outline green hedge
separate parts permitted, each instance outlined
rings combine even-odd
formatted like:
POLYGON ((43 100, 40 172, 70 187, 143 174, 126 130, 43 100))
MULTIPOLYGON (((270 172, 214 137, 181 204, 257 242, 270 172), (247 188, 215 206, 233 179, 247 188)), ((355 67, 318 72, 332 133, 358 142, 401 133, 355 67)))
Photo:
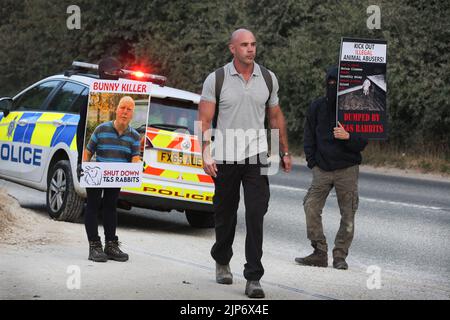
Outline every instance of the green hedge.
POLYGON ((128 65, 142 65, 153 72, 168 75, 170 85, 200 93, 203 80, 208 73, 230 60, 227 44, 230 33, 236 28, 245 27, 254 31, 258 41, 258 61, 275 72, 279 78, 281 105, 287 117, 291 143, 301 145, 305 110, 311 101, 324 93, 324 71, 327 66, 337 63, 341 36, 380 38, 388 40, 388 99, 390 130, 390 144, 403 148, 420 149, 425 145, 448 153, 450 142, 450 86, 449 65, 450 13, 448 1, 350 1, 258 0, 206 1, 164 0, 144 1, 75 1, 81 9, 81 30, 68 30, 66 26, 66 8, 74 1, 26 0, 3 0, 0 10, 0 96, 9 95, 41 78, 64 70, 74 59, 96 63, 102 56, 115 55, 128 65), (369 30, 366 25, 367 16, 366 9, 372 3, 381 7, 381 30, 369 30))

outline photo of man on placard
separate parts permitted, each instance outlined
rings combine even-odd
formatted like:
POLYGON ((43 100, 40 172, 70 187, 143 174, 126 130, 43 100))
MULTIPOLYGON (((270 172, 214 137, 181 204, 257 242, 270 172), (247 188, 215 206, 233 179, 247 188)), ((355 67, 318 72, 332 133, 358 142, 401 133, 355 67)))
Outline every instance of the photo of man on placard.
POLYGON ((123 96, 116 107, 115 115, 115 119, 111 121, 105 122, 96 127, 89 139, 83 154, 83 161, 90 162, 95 153, 97 162, 140 162, 139 151, 139 135, 136 130, 130 127, 129 124, 134 114, 135 104, 134 100, 128 96, 123 96))

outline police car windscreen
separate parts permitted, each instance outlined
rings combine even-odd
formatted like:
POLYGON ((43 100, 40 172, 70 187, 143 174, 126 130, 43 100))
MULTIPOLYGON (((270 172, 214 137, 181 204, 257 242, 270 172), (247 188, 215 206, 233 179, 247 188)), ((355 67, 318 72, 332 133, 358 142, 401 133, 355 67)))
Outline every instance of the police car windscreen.
POLYGON ((165 99, 152 98, 151 100, 148 121, 148 125, 158 129, 170 130, 171 131, 188 130, 190 134, 194 134, 194 123, 197 119, 197 107, 194 103, 165 99))

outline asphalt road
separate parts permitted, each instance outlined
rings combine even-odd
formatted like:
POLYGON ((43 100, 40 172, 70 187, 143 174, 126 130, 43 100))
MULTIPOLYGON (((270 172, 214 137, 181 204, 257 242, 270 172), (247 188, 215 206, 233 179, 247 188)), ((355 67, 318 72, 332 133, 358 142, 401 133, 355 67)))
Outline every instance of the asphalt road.
MULTIPOLYGON (((396 177, 360 172, 359 191, 360 201, 355 223, 355 237, 350 252, 349 263, 364 266, 377 265, 387 271, 415 274, 419 277, 449 281, 450 272, 450 182, 430 181, 400 177, 396 177)), ((302 252, 308 252, 304 214, 301 203, 312 179, 310 171, 303 167, 298 167, 291 175, 279 174, 271 179, 274 201, 271 206, 274 212, 283 214, 278 218, 273 215, 268 215, 268 233, 276 237, 282 235, 286 239, 297 239, 297 248, 302 252)), ((324 230, 330 248, 332 248, 334 238, 339 226, 339 210, 335 194, 333 189, 329 197, 323 213, 324 230)))
MULTIPOLYGON (((306 236, 306 228, 302 201, 311 180, 310 170, 298 165, 290 174, 280 173, 270 177, 271 189, 271 202, 265 221, 263 262, 266 272, 262 280, 268 299, 450 299, 450 182, 397 177, 361 172, 359 183, 360 202, 355 224, 355 236, 348 259, 350 270, 338 271, 330 267, 326 268, 303 267, 295 264, 294 257, 308 254, 312 251, 306 236)), ((50 299, 60 297, 71 299, 90 297, 153 299, 244 299, 243 292, 245 281, 241 275, 245 261, 244 248, 245 236, 244 207, 241 199, 233 259, 231 263, 236 285, 230 286, 221 286, 214 283, 214 264, 208 253, 214 239, 214 230, 191 229, 182 213, 173 212, 169 214, 140 209, 129 211, 120 211, 118 233, 132 259, 127 264, 138 270, 132 274, 122 273, 116 288, 105 295, 99 288, 75 292, 59 291, 48 281, 44 284, 35 279, 20 280, 9 277, 2 298, 32 298, 29 290, 21 290, 17 282, 35 285, 40 297, 50 299), (139 288, 152 279, 153 290, 139 288), (158 273, 148 272, 152 265, 158 269, 158 273), (6 287, 14 285, 15 292, 8 291, 6 287)), ((76 252, 78 259, 72 263, 63 244, 49 245, 48 264, 62 267, 74 263, 81 266, 90 276, 98 273, 107 278, 107 273, 125 269, 118 263, 108 263, 107 271, 99 270, 86 260, 87 253, 83 225, 58 222, 68 231, 79 233, 76 252)), ((0 180, 0 184, 26 208, 31 209, 46 218, 44 193, 9 182, 0 180)), ((324 229, 331 252, 339 223, 339 211, 333 190, 325 206, 323 216, 324 229)), ((3 261, 0 265, 0 277, 5 277, 23 257, 16 261, 14 250, 8 249, 1 251, 3 261)), ((37 254, 35 249, 26 249, 29 259, 47 259, 41 247, 37 254)), ((51 279, 51 275, 43 268, 42 273, 51 279)))

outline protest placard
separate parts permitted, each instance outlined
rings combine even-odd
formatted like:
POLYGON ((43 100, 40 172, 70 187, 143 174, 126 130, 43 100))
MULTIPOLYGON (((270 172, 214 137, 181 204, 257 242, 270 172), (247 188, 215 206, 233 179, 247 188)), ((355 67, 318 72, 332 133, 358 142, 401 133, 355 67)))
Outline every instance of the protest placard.
POLYGON ((383 40, 377 40, 346 38, 342 38, 341 45, 339 69, 338 75, 337 108, 336 118, 350 134, 355 133, 372 140, 383 140, 387 139, 388 132, 387 123, 387 109, 386 98, 387 94, 386 71, 386 64, 387 42, 383 40))
POLYGON ((80 181, 82 187, 112 188, 123 187, 140 187, 142 180, 142 173, 143 169, 142 154, 144 148, 146 127, 150 102, 150 89, 151 83, 121 79, 117 80, 96 80, 91 83, 86 121, 82 166, 83 174, 80 181))

